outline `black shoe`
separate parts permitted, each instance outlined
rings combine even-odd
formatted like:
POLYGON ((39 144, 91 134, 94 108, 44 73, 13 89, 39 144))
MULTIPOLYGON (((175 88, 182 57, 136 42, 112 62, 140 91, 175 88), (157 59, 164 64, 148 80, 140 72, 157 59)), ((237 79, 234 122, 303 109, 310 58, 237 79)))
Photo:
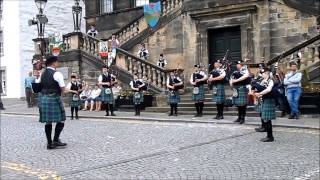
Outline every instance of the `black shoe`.
POLYGON ((202 113, 198 115, 198 117, 202 117, 204 115, 202 113))
POLYGON ((255 128, 255 131, 258 132, 266 132, 266 129, 263 127, 258 127, 260 128, 255 128))
POLYGON ((49 144, 47 144, 47 148, 48 150, 52 149, 56 149, 58 147, 53 143, 49 144))
POLYGON ((175 112, 174 116, 178 116, 177 112, 176 114, 175 112))
POLYGON ((79 120, 79 117, 77 115, 75 119, 78 120, 79 120))
POLYGON ((172 116, 174 115, 170 113, 168 116, 172 116))
POLYGON ((196 114, 196 115, 193 116, 195 117, 200 117, 200 114, 196 114))
POLYGON ((113 113, 111 113, 111 116, 117 116, 113 113))
POLYGON ((299 119, 299 115, 297 114, 295 114, 294 117, 294 119, 299 119))
POLYGON ((73 120, 75 118, 71 117, 70 119, 73 120))
POLYGON ((108 112, 105 116, 109 116, 108 112))
POLYGON ((246 119, 240 119, 239 124, 244 124, 245 120, 246 119))
POLYGON ((290 114, 288 118, 289 119, 294 119, 294 115, 292 114, 290 114))
POLYGON ((286 116, 286 112, 284 111, 282 111, 280 117, 285 117, 286 116))
POLYGON ((259 141, 264 142, 273 142, 274 140, 273 136, 272 138, 266 137, 267 138, 263 138, 259 141))
POLYGON ((67 146, 67 143, 62 143, 60 140, 60 139, 57 141, 53 141, 53 145, 57 146, 55 147, 62 146, 67 146))
POLYGON ((240 122, 240 118, 236 119, 238 120, 232 121, 235 123, 239 123, 240 122))
POLYGON ((219 117, 219 115, 215 115, 217 116, 213 119, 218 119, 219 117))

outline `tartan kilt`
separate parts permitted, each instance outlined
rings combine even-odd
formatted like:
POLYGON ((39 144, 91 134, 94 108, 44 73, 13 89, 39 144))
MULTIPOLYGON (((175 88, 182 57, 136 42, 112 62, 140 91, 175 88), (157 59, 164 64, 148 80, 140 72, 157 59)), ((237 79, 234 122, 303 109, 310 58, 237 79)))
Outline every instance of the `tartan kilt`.
POLYGON ((140 98, 136 98, 134 94, 133 97, 133 103, 135 104, 139 104, 143 103, 144 99, 144 95, 143 92, 137 92, 140 94, 140 98))
POLYGON ((276 113, 275 100, 273 98, 263 99, 263 101, 261 107, 261 119, 265 122, 269 121, 270 120, 276 119, 276 113))
POLYGON ((180 103, 181 98, 180 97, 179 91, 173 91, 171 95, 171 92, 168 93, 168 104, 176 104, 180 103))
POLYGON ((112 104, 113 104, 114 100, 112 88, 110 88, 111 92, 111 94, 106 94, 105 91, 106 88, 101 88, 101 96, 100 94, 101 98, 101 101, 105 103, 112 104))
POLYGON ((76 101, 73 101, 73 99, 72 94, 69 98, 69 106, 72 107, 79 107, 81 105, 81 101, 80 100, 76 101))
POLYGON ((205 91, 203 83, 202 85, 198 86, 199 90, 199 93, 197 94, 192 94, 192 100, 195 101, 204 101, 205 97, 205 91))
POLYGON ((248 104, 248 88, 247 90, 246 86, 235 86, 237 87, 233 87, 236 88, 238 91, 238 97, 233 97, 233 104, 236 106, 244 106, 248 104))
POLYGON ((216 94, 213 94, 213 98, 212 96, 213 101, 217 103, 218 104, 223 104, 225 100, 225 89, 223 84, 217 84, 213 86, 216 88, 217 88, 217 90, 216 94))
POLYGON ((40 117, 39 122, 43 123, 50 122, 58 122, 65 121, 66 119, 66 117, 64 107, 60 96, 55 95, 51 96, 45 95, 41 95, 40 99, 40 103, 39 107, 40 117))

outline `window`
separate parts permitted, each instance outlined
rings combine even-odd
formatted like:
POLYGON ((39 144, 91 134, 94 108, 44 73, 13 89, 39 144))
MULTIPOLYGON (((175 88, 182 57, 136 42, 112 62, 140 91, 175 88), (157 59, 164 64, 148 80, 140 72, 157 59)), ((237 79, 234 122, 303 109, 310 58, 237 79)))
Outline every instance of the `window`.
POLYGON ((149 0, 136 0, 135 3, 136 8, 137 7, 142 6, 148 4, 149 4, 149 0))
POLYGON ((113 12, 113 0, 100 0, 101 6, 101 13, 108 13, 113 12))
POLYGON ((0 84, 1 82, 0 87, 0 93, 1 95, 5 95, 6 93, 6 73, 5 69, 0 69, 0 84))

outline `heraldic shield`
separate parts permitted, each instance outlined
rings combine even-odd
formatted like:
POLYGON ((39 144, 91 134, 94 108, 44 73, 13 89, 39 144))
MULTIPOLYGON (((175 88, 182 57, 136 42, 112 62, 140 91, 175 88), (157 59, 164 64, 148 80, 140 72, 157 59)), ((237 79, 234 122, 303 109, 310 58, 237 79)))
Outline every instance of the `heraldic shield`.
POLYGON ((161 5, 160 1, 159 1, 155 3, 151 3, 147 5, 144 5, 144 15, 147 22, 151 28, 155 27, 157 24, 160 18, 161 14, 161 5))

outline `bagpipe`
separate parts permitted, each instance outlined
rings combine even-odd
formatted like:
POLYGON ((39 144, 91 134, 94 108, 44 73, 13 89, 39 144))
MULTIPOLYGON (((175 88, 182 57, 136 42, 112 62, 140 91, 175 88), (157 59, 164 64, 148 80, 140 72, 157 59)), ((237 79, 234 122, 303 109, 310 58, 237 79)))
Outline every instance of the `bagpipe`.
MULTIPOLYGON (((200 72, 196 73, 193 73, 193 81, 194 83, 197 79, 201 79, 205 77, 204 76, 200 74, 200 72)), ((201 86, 199 85, 207 84, 207 81, 199 81, 201 82, 197 82, 195 86, 201 86)))
MULTIPOLYGON (((233 85, 247 85, 251 84, 252 79, 253 78, 249 77, 244 80, 239 82, 233 83, 233 85)), ((231 74, 231 78, 234 79, 238 79, 242 77, 244 75, 240 72, 242 71, 235 71, 231 74)))
POLYGON ((180 81, 176 78, 172 79, 170 78, 169 86, 170 85, 175 87, 173 88, 168 88, 170 92, 171 91, 176 91, 184 88, 184 85, 183 84, 178 86, 173 86, 176 84, 178 84, 182 82, 180 81))
MULTIPOLYGON (((230 68, 231 64, 228 59, 229 53, 229 49, 227 49, 227 50, 223 58, 224 59, 219 60, 221 64, 222 64, 220 69, 223 69, 226 73, 230 71, 230 68)), ((218 84, 222 83, 220 84, 228 83, 227 73, 226 76, 222 79, 221 80, 208 82, 210 89, 212 85, 218 84)), ((214 69, 209 73, 213 76, 211 77, 214 78, 221 76, 220 71, 219 71, 215 69, 214 69)))

